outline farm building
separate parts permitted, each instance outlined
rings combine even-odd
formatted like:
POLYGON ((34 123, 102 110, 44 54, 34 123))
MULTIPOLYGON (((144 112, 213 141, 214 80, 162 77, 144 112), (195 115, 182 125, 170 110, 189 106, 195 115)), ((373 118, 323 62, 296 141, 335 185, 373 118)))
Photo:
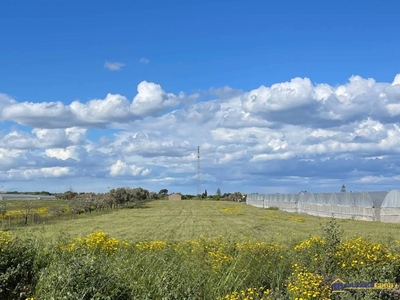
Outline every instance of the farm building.
POLYGON ((258 207, 266 208, 271 207, 276 207, 284 211, 304 213, 316 216, 325 217, 345 218, 359 220, 400 223, 400 191, 395 190, 388 193, 384 191, 374 192, 359 192, 321 193, 311 193, 303 192, 299 194, 261 194, 253 193, 248 195, 245 203, 258 207))
POLYGON ((175 193, 168 195, 168 200, 182 200, 182 195, 178 193, 175 193))

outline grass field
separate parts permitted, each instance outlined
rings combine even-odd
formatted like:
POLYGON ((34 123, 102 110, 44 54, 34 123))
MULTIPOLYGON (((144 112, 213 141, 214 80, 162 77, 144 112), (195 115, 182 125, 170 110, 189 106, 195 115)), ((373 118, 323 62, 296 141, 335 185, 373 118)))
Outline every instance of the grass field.
POLYGON ((400 279, 400 225, 374 222, 326 219, 305 215, 252 207, 244 203, 184 200, 180 201, 149 201, 144 208, 121 209, 71 216, 69 220, 54 220, 47 224, 15 227, 8 232, 0 232, 0 275, 0 298, 25 300, 50 299, 110 299, 133 300, 145 299, 242 300, 246 299, 263 300, 302 300, 400 299, 400 289, 394 286, 400 279), (390 290, 362 290, 333 294, 331 285, 337 278, 349 282, 361 282, 394 283, 390 290), (344 231, 343 237, 338 230, 338 225, 344 231))
MULTIPOLYGON (((196 239, 200 236, 211 238, 221 235, 229 239, 241 240, 249 238, 259 241, 286 242, 303 240, 313 236, 321 234, 321 226, 327 222, 330 218, 322 218, 299 214, 253 207, 244 203, 183 200, 181 201, 157 201, 149 202, 146 208, 138 209, 121 209, 99 214, 94 213, 77 216, 72 220, 61 220, 55 223, 16 228, 12 230, 13 234, 23 236, 37 234, 47 237, 56 237, 61 233, 66 233, 72 236, 82 236, 94 231, 101 230, 116 238, 132 241, 143 240, 167 240, 180 241, 192 239, 196 239)), ((400 224, 347 220, 337 220, 344 231, 344 237, 363 237, 375 242, 387 242, 394 239, 400 241, 400 224)))

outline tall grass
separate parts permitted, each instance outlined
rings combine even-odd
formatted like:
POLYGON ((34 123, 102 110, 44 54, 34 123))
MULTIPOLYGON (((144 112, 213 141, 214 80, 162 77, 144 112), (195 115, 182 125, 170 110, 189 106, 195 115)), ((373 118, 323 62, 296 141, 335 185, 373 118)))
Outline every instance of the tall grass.
POLYGON ((295 245, 261 242, 250 240, 239 241, 220 236, 211 239, 202 237, 197 239, 177 242, 158 240, 144 240, 130 243, 113 238, 102 232, 91 233, 85 237, 75 238, 64 237, 52 242, 42 238, 31 238, 18 239, 6 233, 0 231, 0 299, 9 299, 126 299, 291 299, 396 299, 396 291, 357 291, 334 295, 331 291, 331 282, 336 278, 351 282, 365 281, 398 282, 400 278, 400 243, 378 244, 362 239, 343 239, 335 222, 330 222, 320 237, 312 237, 295 245))

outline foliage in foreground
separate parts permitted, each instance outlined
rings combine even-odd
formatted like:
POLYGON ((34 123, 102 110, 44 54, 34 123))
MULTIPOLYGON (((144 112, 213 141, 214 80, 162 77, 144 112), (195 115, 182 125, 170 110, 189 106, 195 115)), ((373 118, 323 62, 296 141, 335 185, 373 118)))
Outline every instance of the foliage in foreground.
POLYGON ((371 243, 360 238, 342 240, 336 224, 333 220, 326 227, 321 237, 311 237, 294 245, 288 245, 251 241, 232 241, 222 237, 211 239, 200 238, 194 241, 175 242, 169 241, 140 241, 133 243, 117 240, 102 232, 95 232, 83 238, 63 239, 54 244, 48 244, 38 239, 21 240, 11 237, 7 232, 0 232, 0 299, 109 299, 290 299, 396 299, 396 291, 363 291, 332 294, 330 283, 338 277, 346 282, 370 281, 385 282, 400 282, 400 249, 397 242, 388 245, 371 243))

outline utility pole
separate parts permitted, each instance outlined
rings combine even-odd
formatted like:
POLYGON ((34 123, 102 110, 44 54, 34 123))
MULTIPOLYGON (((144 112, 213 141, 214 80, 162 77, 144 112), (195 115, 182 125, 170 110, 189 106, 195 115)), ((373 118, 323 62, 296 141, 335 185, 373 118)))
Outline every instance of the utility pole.
POLYGON ((201 175, 200 158, 200 148, 198 145, 197 152, 197 195, 201 195, 202 191, 201 184, 201 175))

